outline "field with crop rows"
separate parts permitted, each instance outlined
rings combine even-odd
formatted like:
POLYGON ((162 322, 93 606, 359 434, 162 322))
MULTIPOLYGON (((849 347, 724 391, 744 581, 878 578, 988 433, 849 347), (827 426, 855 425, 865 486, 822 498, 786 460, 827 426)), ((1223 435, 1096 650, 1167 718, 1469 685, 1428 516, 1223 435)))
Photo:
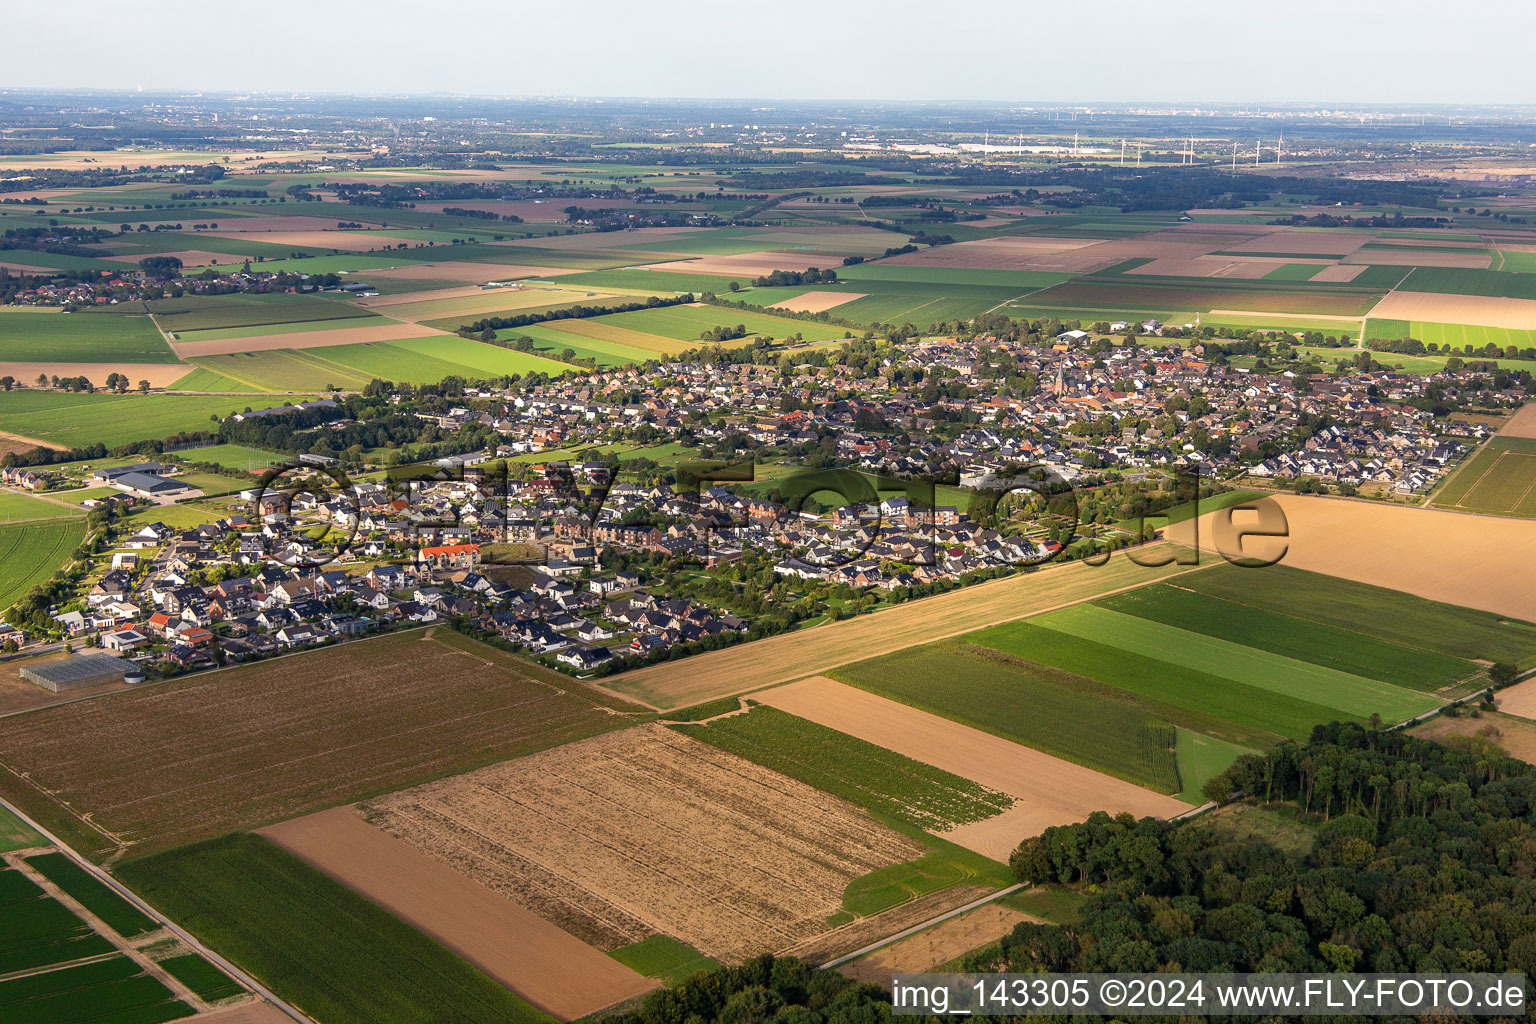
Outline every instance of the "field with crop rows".
POLYGON ((964 824, 983 820, 1011 807, 1012 798, 899 754, 768 706, 757 706, 749 712, 722 718, 703 726, 674 726, 678 731, 887 816, 894 817, 931 832, 945 832, 964 824))
POLYGON ((70 554, 85 538, 87 531, 84 518, 69 518, 22 524, 0 525, 0 610, 7 608, 33 587, 48 579, 59 570, 70 554))
POLYGON ((572 685, 544 669, 440 629, 429 638, 419 631, 375 638, 0 720, 0 763, 30 775, 54 797, 4 782, 5 789, 48 826, 69 829, 86 853, 128 846, 135 855, 258 825, 628 724, 628 718, 607 709, 630 707, 619 699, 572 685), (94 829, 87 829, 74 818, 89 811, 94 829), (80 735, 96 735, 100 741, 81 746, 80 735))
POLYGON ((1516 437, 1495 437, 1463 464, 1432 498, 1435 506, 1487 514, 1536 518, 1536 440, 1516 437))
POLYGON ((468 1024, 547 1024, 548 1018, 428 937, 259 836, 238 834, 166 852, 122 866, 117 873, 126 883, 221 954, 257 975, 279 995, 326 1024, 435 1024, 451 1006, 453 1019, 468 1024))
POLYGON ((835 679, 1166 794, 1180 789, 1173 751, 1173 729, 1166 721, 1128 701, 1106 700, 1105 688, 1065 671, 998 656, 973 645, 944 641, 843 666, 829 673, 835 679))

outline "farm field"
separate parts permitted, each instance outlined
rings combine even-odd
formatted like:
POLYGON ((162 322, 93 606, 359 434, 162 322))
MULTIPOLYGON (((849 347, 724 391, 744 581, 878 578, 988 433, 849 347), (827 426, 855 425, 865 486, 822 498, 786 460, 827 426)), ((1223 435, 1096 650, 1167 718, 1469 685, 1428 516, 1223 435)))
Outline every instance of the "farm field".
POLYGON ((690 342, 696 347, 702 334, 717 326, 742 324, 750 332, 777 339, 799 334, 809 341, 824 341, 843 337, 847 329, 809 321, 795 320, 730 308, 696 305, 686 305, 639 310, 594 318, 587 323, 612 326, 635 332, 690 342))
MULTIPOLYGON (((1536 617, 1536 592, 1506 567, 1530 564, 1536 557, 1536 524, 1518 519, 1487 517, 1476 519, 1451 511, 1294 495, 1274 495, 1288 522, 1289 537, 1282 540, 1257 539, 1245 548, 1245 554, 1270 559, 1284 546, 1284 562, 1278 575, 1269 570, 1230 570, 1237 572, 1264 572, 1264 587, 1244 600, 1260 606, 1289 570, 1304 570, 1411 594, 1437 602, 1521 620, 1502 631, 1512 641, 1504 647, 1521 646, 1536 617), (1425 538, 1446 538, 1446 544, 1425 544, 1425 538)), ((1455 655, 1510 660, 1486 653, 1462 655, 1459 651, 1488 645, 1446 646, 1444 619, 1419 621, 1420 632, 1378 633, 1382 637, 1455 655)), ((1209 516, 1201 516, 1200 546, 1212 552, 1231 541, 1213 535, 1209 516)), ((1175 542, 1188 538, 1187 524, 1173 524, 1164 533, 1175 542)), ((1203 591, 1202 580, 1193 580, 1190 587, 1203 591)), ((1324 620, 1343 625, 1345 619, 1324 620)))
POLYGON ((56 502, 72 500, 58 495, 49 495, 56 500, 49 500, 24 493, 8 491, 0 491, 0 524, 13 523, 19 521, 48 519, 81 514, 79 509, 71 509, 56 502))
POLYGON ((1380 639, 1356 629, 1295 617, 1195 591, 1182 578, 1174 584, 1155 584, 1095 601, 1096 606, 1161 623, 1358 676, 1431 692, 1475 675, 1479 667, 1464 659, 1380 639))
MULTIPOLYGON (((1468 294, 1452 290, 1430 289, 1421 291, 1397 290, 1388 294, 1369 311, 1371 319, 1383 318, 1419 323, 1438 323, 1471 325, 1521 331, 1536 329, 1536 298, 1511 296, 1468 294)), ((1411 286, 1418 281, 1417 273, 1404 283, 1411 286)), ((1506 275, 1513 277, 1530 277, 1536 281, 1536 275, 1506 275)), ((1489 273, 1473 271, 1458 271, 1454 273, 1489 273)))
POLYGON ((1198 573, 1179 578, 1178 585, 1206 596, 1306 621, 1323 624, 1409 647, 1422 649, 1453 658, 1511 662, 1527 667, 1536 664, 1536 626, 1468 606, 1458 606, 1338 576, 1320 583, 1319 573, 1281 564, 1262 569, 1246 569, 1220 564, 1198 573), (1256 586, 1252 573, 1262 573, 1262 586, 1256 586))
POLYGON ((1061 610, 1031 619, 1028 624, 1195 672, 1205 671, 1243 685, 1305 700, 1352 716, 1367 717, 1375 711, 1387 722, 1400 721, 1439 706, 1439 700, 1389 683, 1358 676, 1272 652, 1256 650, 1217 636, 1183 629, 1090 604, 1061 610))
POLYGON ((656 935, 634 944, 612 951, 607 954, 642 975, 671 983, 682 982, 698 972, 714 970, 722 966, 719 962, 704 956, 685 944, 668 936, 656 935))
MULTIPOLYGON (((840 622, 772 637, 741 647, 695 656, 674 664, 663 664, 623 674, 605 686, 662 708, 682 707, 824 672, 861 659, 874 651, 891 651, 936 640, 1157 580, 1185 570, 1175 565, 1145 567, 1119 555, 1100 568, 1079 562, 1054 566, 912 602, 840 622)), ((1156 548, 1143 548, 1149 561, 1163 552, 1156 548)))
POLYGON ((1436 507, 1493 515, 1536 518, 1536 439, 1513 436, 1498 436, 1493 438, 1465 462, 1434 495, 1432 502, 1436 507))
POLYGON ((92 394, 29 390, 9 392, 0 406, 0 429, 71 449, 101 442, 109 448, 139 440, 164 437, 181 432, 209 428, 211 415, 224 416, 249 406, 250 398, 233 396, 139 395, 92 394))
POLYGON ((0 981, 0 1003, 9 1021, 36 1024, 47 1024, 94 1020, 152 1024, 190 1017, 197 1013, 192 1007, 174 998, 174 993, 159 980, 143 972, 140 965, 125 955, 119 954, 100 960, 0 981))
POLYGON ((1524 299, 1536 299, 1536 274, 1528 274, 1477 269, 1426 267, 1417 267, 1402 283, 1401 288, 1407 291, 1450 294, 1480 297, 1502 297, 1524 299))
MULTIPOLYGON (((1511 345, 1524 349, 1536 346, 1536 330, 1523 330, 1450 323, 1436 323, 1421 321, 1409 321, 1407 328, 1397 333, 1381 333, 1367 336, 1394 338, 1411 337, 1441 346, 1450 345, 1459 351, 1469 344, 1478 352, 1491 343, 1502 350, 1511 345)), ((1370 327, 1375 328, 1378 321, 1372 319, 1370 327)), ((1394 324, 1403 321, 1387 321, 1394 324)))
POLYGON ((1532 764, 1536 764, 1536 723, 1518 715, 1483 711, 1480 718, 1438 716, 1413 728, 1411 734, 1421 738, 1434 740, 1450 746, 1491 743, 1508 756, 1532 764))
POLYGON ((18 869, 7 867, 0 869, 0 907, 8 926, 0 932, 0 975, 71 962, 75 960, 112 953, 115 947, 18 869))
POLYGON ((1500 436, 1512 438, 1536 438, 1536 402, 1527 402, 1518 409, 1503 425, 1499 431, 1500 436))
MULTIPOLYGON (((841 666, 830 674, 839 681, 1085 767, 1163 793, 1176 792, 1179 788, 1172 726, 1153 709, 1114 699, 1113 692, 1071 672, 1001 656, 978 645, 944 641, 841 666), (936 677, 952 680, 949 685, 935 685, 936 677)), ((775 691, 767 691, 761 698, 773 702, 775 691)))
POLYGON ((46 520, 34 523, 0 525, 0 612, 9 607, 32 588, 48 579, 59 569, 88 534, 83 517, 46 520))
POLYGON ((5 807, 0 806, 0 853, 4 853, 46 845, 46 840, 36 831, 5 807))
POLYGON ((264 326, 312 321, 369 317, 374 315, 341 299, 277 293, 245 293, 225 296, 188 296, 129 304, 110 313, 89 314, 103 317, 141 312, 153 313, 162 330, 179 333, 186 331, 264 326))
POLYGON ((1255 311, 1359 317, 1371 311, 1378 296, 1370 292, 1326 290, 1303 291, 1300 284, 1293 290, 1219 287, 1209 279, 1189 279, 1183 284, 1144 283, 1129 277, 1081 278, 1032 294, 1029 298, 1030 305, 1130 310, 1149 309, 1174 309, 1255 311))
POLYGON ((529 910, 365 822, 354 810, 343 806, 264 828, 260 834, 445 946, 540 1009, 564 1021, 580 1018, 649 990, 656 984, 546 921, 529 910))
POLYGON ((10 782, 2 783, 8 794, 46 824, 76 838, 82 853, 100 853, 126 849, 134 856, 261 824, 628 724, 623 703, 451 632, 390 635, 67 705, 0 721, 0 761, 50 789, 52 799, 10 782), (113 736, 113 742, 82 747, 74 738, 89 733, 113 736), (402 672, 415 682, 409 687, 380 687, 381 679, 400 679, 402 672), (75 816, 90 812, 89 827, 75 816))
POLYGON ((26 864, 45 877, 122 937, 127 938, 158 930, 161 925, 59 851, 26 857, 26 864))
POLYGON ((18 312, 0 309, 0 362, 173 363, 178 360, 148 316, 97 317, 86 314, 54 312, 18 312))
POLYGON ((827 919, 842 911, 845 888, 873 871, 912 861, 928 852, 923 845, 885 826, 845 801, 656 724, 593 738, 367 802, 363 809, 374 824, 524 905, 598 949, 616 950, 658 933, 681 940, 708 957, 730 961, 792 945, 827 930, 827 919))
POLYGON ((306 339, 297 336, 308 334, 320 334, 342 330, 361 330, 385 326, 400 327, 398 320, 383 316, 362 316, 347 319, 339 323, 334 319, 324 319, 275 324, 177 331, 174 338, 179 348, 201 342, 224 340, 251 340, 259 343, 263 339, 294 335, 294 346, 301 346, 306 339))
MULTIPOLYGON (((170 454, 170 458, 190 463, 212 463, 228 468, 260 473, 270 465, 287 462, 291 457, 280 453, 271 452, 236 444, 217 444, 203 447, 182 450, 170 454)), ((230 477, 230 483, 239 483, 230 477)))
POLYGON ((219 374, 268 390, 289 391, 335 387, 359 389, 375 378, 410 383, 430 383, 454 374, 471 380, 534 372, 558 375, 577 370, 572 366, 535 355, 448 335, 431 337, 343 344, 316 349, 287 349, 199 357, 197 364, 219 374))
MULTIPOLYGON (((202 357, 283 349, 307 350, 375 342, 388 342, 413 339, 434 334, 432 330, 417 325, 378 318, 365 320, 317 321, 318 329, 271 333, 268 328, 259 328, 266 333, 244 337, 186 340, 178 334, 172 346, 183 360, 194 360, 202 357)), ((295 325, 280 325, 285 329, 295 325)))
POLYGON ((883 817, 895 817, 930 832, 942 834, 960 826, 991 818, 1013 806, 1011 797, 929 765, 772 707, 758 707, 699 726, 673 726, 677 731, 853 802, 883 817))
POLYGON ((369 1024, 385 1020, 398 1024, 431 1024, 442 1019, 442 1007, 451 1006, 464 1024, 546 1024, 550 1019, 422 933, 259 836, 236 834, 166 852, 121 866, 116 873, 143 898, 157 906, 215 950, 259 977, 278 995, 326 1024, 369 1024))
POLYGON ((247 383, 238 381, 202 367, 194 367, 190 372, 172 382, 169 386, 169 390, 176 391, 226 393, 230 392, 247 393, 258 393, 263 390, 247 383))
MULTIPOLYGON (((946 717, 912 701, 899 700, 827 677, 815 677, 762 692, 763 703, 1013 797, 1013 806, 1000 814, 955 828, 945 836, 950 842, 1003 861, 1020 840, 1051 825, 1079 820, 1094 809, 1128 809, 1139 815, 1169 816, 1188 810, 1180 801, 1013 741, 983 715, 975 716, 985 729, 956 716, 946 717)), ((956 686, 938 700, 947 700, 963 688, 956 686)), ((982 686, 996 698, 998 692, 985 680, 982 686)), ((1003 706, 1024 703, 1010 697, 1003 706)), ((1022 719, 1022 715, 1012 715, 1010 725, 1022 719)), ((975 697, 974 706, 979 708, 984 698, 975 697)))

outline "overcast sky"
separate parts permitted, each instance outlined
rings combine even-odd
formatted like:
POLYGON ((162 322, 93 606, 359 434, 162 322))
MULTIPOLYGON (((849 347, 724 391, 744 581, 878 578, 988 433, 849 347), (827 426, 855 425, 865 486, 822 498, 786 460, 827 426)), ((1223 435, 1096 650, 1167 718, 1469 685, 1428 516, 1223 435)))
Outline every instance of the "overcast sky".
POLYGON ((504 96, 758 97, 1075 102, 1144 101, 1536 104, 1536 3, 1466 0, 1453 4, 1406 0, 1297 0, 1259 5, 1247 0, 1095 0, 1091 2, 852 0, 623 0, 423 0, 336 4, 274 0, 253 4, 199 3, 182 0, 75 0, 71 4, 16 3, 5 13, 6 59, 0 63, 0 87, 343 92, 446 92, 504 96))

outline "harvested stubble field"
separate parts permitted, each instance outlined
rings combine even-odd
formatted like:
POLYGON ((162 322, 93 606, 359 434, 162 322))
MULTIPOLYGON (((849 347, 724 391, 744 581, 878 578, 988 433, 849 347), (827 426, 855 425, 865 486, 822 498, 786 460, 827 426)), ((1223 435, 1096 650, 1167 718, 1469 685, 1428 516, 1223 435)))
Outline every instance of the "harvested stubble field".
MULTIPOLYGON (((1369 315, 1373 320, 1378 318, 1439 323, 1460 324, 1522 330, 1536 329, 1536 299, 1417 291, 1396 290, 1386 295, 1370 311, 1369 315)), ((1403 284, 1414 287, 1418 271, 1403 284)))
MULTIPOLYGON (((1467 516, 1463 513, 1352 500, 1290 495, 1274 495, 1288 522, 1289 536, 1282 539, 1257 538, 1246 544, 1242 555, 1270 559, 1283 552, 1284 565, 1400 591, 1437 601, 1530 621, 1536 620, 1536 589, 1529 586, 1528 567, 1536 563, 1536 522, 1518 519, 1467 516)), ((1199 517, 1199 543, 1203 550, 1214 551, 1232 544, 1213 534, 1212 515, 1199 517)), ((1167 536, 1177 542, 1189 542, 1189 523, 1168 527, 1167 536)), ((1265 585, 1271 580, 1253 569, 1247 573, 1265 585)), ((1239 526, 1245 521, 1240 513, 1233 521, 1239 526)))
POLYGON ((774 303, 766 308, 814 313, 827 311, 845 303, 865 297, 865 293, 848 293, 813 290, 793 298, 774 303))
POLYGON ((631 721, 617 700, 455 634, 430 631, 391 635, 0 720, 0 788, 52 826, 65 828, 93 854, 128 848, 137 855, 281 819, 618 727, 631 721))
POLYGON ((413 323, 384 322, 365 327, 350 327, 191 341, 178 340, 171 345, 181 358, 190 360, 203 357, 264 351, 318 348, 414 339, 441 333, 413 323))
POLYGON ((784 948, 826 931, 828 917, 840 912, 848 883, 875 870, 913 860, 926 852, 925 847, 881 824, 854 805, 661 726, 649 725, 571 744, 375 800, 363 806, 375 824, 602 949, 616 949, 660 932, 680 939, 706 955, 727 961, 784 948))
POLYGON ((1139 816, 1167 816, 1185 812, 1189 807, 1177 800, 921 708, 825 677, 815 677, 762 692, 759 699, 770 706, 905 756, 1016 799, 1012 807, 997 815, 964 824, 946 834, 948 841, 1003 862, 1020 840, 1050 826, 1078 821, 1096 809, 1129 810, 1139 816))
POLYGON ((1536 402, 1528 402, 1519 409, 1503 426, 1499 432, 1501 436, 1517 438, 1536 438, 1536 402))
MULTIPOLYGON (((1175 564, 1147 568, 1118 553, 1101 567, 1075 562, 1009 577, 835 623, 623 674, 607 686, 664 709, 682 707, 816 674, 883 652, 890 652, 1135 587, 1188 570, 1175 564)), ((1150 562, 1172 553, 1166 547, 1141 548, 1138 557, 1150 562)))

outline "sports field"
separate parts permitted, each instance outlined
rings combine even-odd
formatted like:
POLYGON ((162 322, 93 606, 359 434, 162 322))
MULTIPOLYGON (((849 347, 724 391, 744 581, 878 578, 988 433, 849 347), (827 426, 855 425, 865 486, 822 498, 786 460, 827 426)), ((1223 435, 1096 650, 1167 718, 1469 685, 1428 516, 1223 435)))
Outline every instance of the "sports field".
POLYGON ((128 885, 214 949, 258 976, 278 995, 325 1024, 435 1024, 451 1006, 454 1019, 468 1024, 548 1024, 549 1018, 427 936, 259 836, 238 834, 181 848, 120 866, 115 873, 128 885))
POLYGON ((1536 439, 1500 435, 1492 439, 1464 463, 1433 496, 1433 504, 1439 507, 1495 515, 1536 518, 1536 439))
POLYGON ((0 762, 48 789, 49 797, 7 775, 0 787, 46 824, 74 837, 84 853, 128 849, 134 856, 280 819, 628 724, 623 702, 445 630, 394 634, 0 720, 0 762), (111 742, 81 746, 80 735, 111 736, 111 742))

